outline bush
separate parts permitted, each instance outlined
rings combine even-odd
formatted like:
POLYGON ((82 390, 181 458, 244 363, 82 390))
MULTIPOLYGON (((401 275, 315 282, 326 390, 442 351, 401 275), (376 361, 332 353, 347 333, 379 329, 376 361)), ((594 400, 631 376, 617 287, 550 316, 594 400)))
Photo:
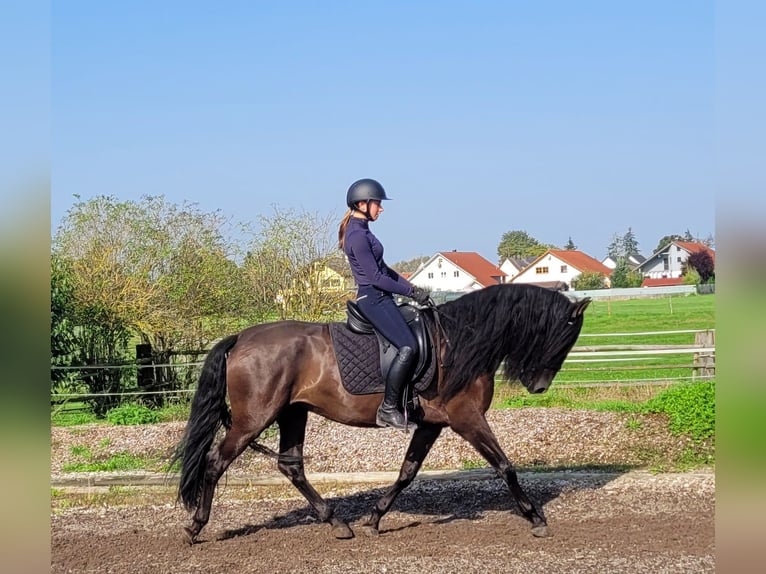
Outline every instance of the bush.
POLYGON ((661 413, 667 415, 670 420, 670 430, 675 434, 687 434, 698 441, 714 436, 715 430, 715 381, 705 381, 707 382, 684 384, 674 386, 664 391, 646 403, 646 412, 653 413, 661 413))
POLYGON ((583 272, 572 280, 572 288, 575 290, 592 290, 605 288, 606 284, 606 279, 603 273, 597 272, 583 272))
POLYGON ((135 403, 129 403, 111 409, 107 412, 106 417, 107 421, 115 425, 132 425, 151 424, 159 422, 161 417, 159 413, 150 409, 144 405, 135 403))

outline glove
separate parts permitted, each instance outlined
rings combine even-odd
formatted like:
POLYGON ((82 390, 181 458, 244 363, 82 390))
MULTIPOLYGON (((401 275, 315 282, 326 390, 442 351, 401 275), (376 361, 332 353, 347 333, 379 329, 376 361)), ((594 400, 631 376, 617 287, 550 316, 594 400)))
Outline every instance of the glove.
POLYGON ((418 286, 414 286, 410 296, 413 299, 420 305, 425 305, 429 303, 430 299, 430 293, 424 289, 418 286))

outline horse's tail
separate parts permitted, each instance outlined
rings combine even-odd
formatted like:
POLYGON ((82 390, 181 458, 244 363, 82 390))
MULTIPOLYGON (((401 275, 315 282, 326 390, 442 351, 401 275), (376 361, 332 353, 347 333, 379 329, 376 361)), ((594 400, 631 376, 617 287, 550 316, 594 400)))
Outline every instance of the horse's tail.
POLYGON ((188 510, 197 508, 202 490, 207 463, 207 456, 217 432, 223 424, 230 428, 231 416, 226 403, 226 357, 228 352, 237 343, 238 335, 232 335, 217 343, 208 354, 205 360, 192 403, 190 416, 187 423, 183 439, 177 448, 171 462, 171 467, 176 461, 181 460, 181 470, 178 494, 178 498, 188 510))

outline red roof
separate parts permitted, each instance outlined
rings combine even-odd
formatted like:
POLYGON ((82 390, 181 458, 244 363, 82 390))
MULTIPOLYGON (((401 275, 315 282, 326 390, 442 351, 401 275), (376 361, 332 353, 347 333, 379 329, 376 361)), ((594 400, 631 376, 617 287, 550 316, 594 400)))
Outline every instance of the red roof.
POLYGON ((474 277, 484 287, 500 283, 499 278, 504 277, 508 275, 496 265, 487 260, 475 252, 464 252, 451 251, 447 252, 439 252, 439 255, 450 261, 474 277))
POLYGON ((550 254, 558 258, 577 270, 581 272, 598 272, 603 274, 604 276, 609 277, 613 270, 606 266, 601 262, 588 255, 581 251, 575 250, 549 250, 538 259, 542 259, 545 255, 550 254))
POLYGON ((683 285, 684 277, 670 278, 648 278, 648 277, 643 280, 641 287, 659 287, 670 286, 683 285))
POLYGON ((676 245, 684 249, 690 253, 701 252, 707 252, 711 257, 715 264, 715 251, 710 248, 704 244, 697 242, 675 241, 676 245))

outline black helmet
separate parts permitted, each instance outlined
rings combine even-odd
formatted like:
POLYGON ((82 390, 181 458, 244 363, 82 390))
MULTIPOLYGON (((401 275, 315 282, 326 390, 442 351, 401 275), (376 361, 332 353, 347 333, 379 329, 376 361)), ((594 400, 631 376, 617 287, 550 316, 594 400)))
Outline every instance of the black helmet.
POLYGON ((374 200, 388 200, 383 186, 375 180, 365 178, 354 182, 348 189, 346 201, 349 208, 354 209, 354 205, 359 201, 374 200))

